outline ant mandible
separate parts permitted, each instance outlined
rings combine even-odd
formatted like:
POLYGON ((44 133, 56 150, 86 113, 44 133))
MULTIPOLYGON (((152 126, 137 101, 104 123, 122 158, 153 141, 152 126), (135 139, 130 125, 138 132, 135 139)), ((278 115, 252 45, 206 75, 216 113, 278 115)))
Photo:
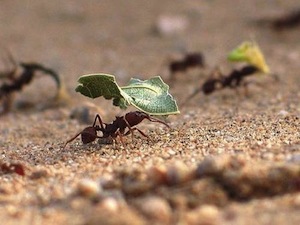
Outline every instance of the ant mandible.
POLYGON ((101 117, 97 114, 94 121, 93 125, 87 127, 70 139, 65 143, 64 148, 65 148, 67 144, 71 142, 75 139, 81 134, 81 139, 84 144, 90 143, 98 139, 96 138, 106 140, 111 138, 115 140, 118 136, 124 147, 122 137, 131 134, 136 130, 143 136, 149 138, 149 136, 139 129, 135 127, 145 119, 149 120, 149 121, 163 124, 169 128, 169 125, 162 121, 154 118, 144 112, 138 111, 132 111, 134 112, 129 112, 123 116, 116 116, 116 119, 111 123, 103 123, 101 117), (102 136, 98 136, 97 131, 102 132, 102 136), (98 119, 99 125, 96 125, 98 119), (127 127, 128 131, 125 131, 127 127))

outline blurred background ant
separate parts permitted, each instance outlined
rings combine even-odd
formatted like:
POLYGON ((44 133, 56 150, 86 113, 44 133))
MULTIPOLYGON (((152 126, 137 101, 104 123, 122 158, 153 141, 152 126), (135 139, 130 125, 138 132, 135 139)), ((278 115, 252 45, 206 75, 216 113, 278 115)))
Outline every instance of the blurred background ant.
POLYGON ((278 17, 272 18, 267 18, 261 19, 256 22, 257 24, 262 26, 266 26, 276 31, 280 31, 287 30, 299 27, 300 25, 300 8, 298 8, 284 14, 278 17))
POLYGON ((232 62, 238 62, 247 63, 242 68, 238 69, 233 69, 228 75, 224 75, 220 70, 213 71, 211 76, 185 100, 184 105, 191 99, 199 93, 206 95, 212 94, 213 92, 227 88, 233 89, 237 90, 238 87, 244 87, 246 92, 248 83, 246 80, 247 77, 256 75, 257 74, 269 74, 269 76, 273 77, 275 81, 279 81, 279 77, 275 74, 271 74, 269 67, 266 62, 263 54, 258 45, 253 41, 245 41, 233 50, 228 54, 228 60, 232 62))
POLYGON ((170 82, 171 84, 175 82, 176 80, 176 75, 179 73, 184 73, 188 71, 189 69, 198 68, 204 68, 205 66, 204 57, 202 53, 198 52, 193 52, 195 53, 186 53, 182 59, 177 60, 173 60, 169 63, 168 67, 170 75, 170 82))
POLYGON ((62 85, 59 75, 53 70, 42 65, 38 63, 32 63, 16 62, 8 50, 2 51, 5 55, 2 60, 2 70, 0 70, 0 80, 2 80, 0 87, 0 100, 1 104, 0 111, 0 115, 9 112, 12 106, 15 93, 21 91, 23 87, 31 83, 33 79, 37 72, 41 72, 44 74, 50 76, 54 80, 57 87, 57 93, 55 99, 64 99, 67 95, 62 85))
POLYGON ((245 66, 239 70, 235 69, 228 75, 223 75, 219 70, 218 73, 220 74, 219 77, 213 77, 209 78, 204 82, 200 88, 196 89, 192 95, 188 98, 192 98, 200 92, 203 92, 203 94, 207 95, 211 94, 216 91, 219 90, 226 88, 235 89, 241 86, 246 87, 248 83, 245 80, 246 77, 253 75, 258 72, 259 72, 259 69, 254 66, 250 65, 249 66, 245 66))

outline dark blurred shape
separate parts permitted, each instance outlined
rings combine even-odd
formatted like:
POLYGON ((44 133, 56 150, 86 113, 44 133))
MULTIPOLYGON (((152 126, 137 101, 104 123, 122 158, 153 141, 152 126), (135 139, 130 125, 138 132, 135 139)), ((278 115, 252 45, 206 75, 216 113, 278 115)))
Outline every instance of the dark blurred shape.
POLYGON ((261 19, 257 21, 258 24, 263 26, 267 26, 274 30, 280 31, 284 30, 293 29, 300 26, 300 8, 295 10, 294 10, 283 15, 279 17, 275 18, 267 18, 261 19))
POLYGON ((204 63, 204 58, 202 53, 198 52, 199 53, 187 53, 182 60, 175 60, 169 63, 169 70, 171 74, 173 74, 179 72, 184 72, 189 69, 192 68, 198 67, 203 68, 205 64, 204 63))
POLYGON ((272 21, 271 20, 271 24, 273 28, 278 30, 287 29, 296 28, 294 27, 300 26, 300 9, 298 9, 285 15, 279 18, 277 18, 272 21))

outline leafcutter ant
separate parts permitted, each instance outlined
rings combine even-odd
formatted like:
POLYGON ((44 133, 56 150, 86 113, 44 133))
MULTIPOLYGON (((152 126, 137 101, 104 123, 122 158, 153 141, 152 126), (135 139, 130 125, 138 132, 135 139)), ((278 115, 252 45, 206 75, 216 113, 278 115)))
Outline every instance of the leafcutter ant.
POLYGON ((107 140, 109 139, 116 140, 117 137, 119 137, 122 144, 124 145, 122 137, 131 134, 136 130, 144 137, 149 138, 145 133, 135 126, 142 122, 145 119, 149 120, 149 121, 163 124, 169 128, 169 125, 162 121, 154 118, 147 114, 143 112, 139 111, 132 111, 134 112, 129 112, 123 116, 116 116, 116 118, 113 122, 109 123, 103 123, 101 117, 97 114, 94 121, 93 125, 87 127, 70 139, 65 143, 64 147, 75 139, 81 134, 81 139, 84 144, 90 143, 96 140, 97 138, 103 140, 107 140), (98 132, 102 132, 102 136, 98 136, 98 132), (98 120, 99 125, 96 124, 98 120))
POLYGON ((202 85, 201 87, 195 90, 193 94, 189 96, 187 100, 190 100, 200 92, 202 92, 206 95, 212 94, 214 92, 221 89, 228 88, 234 89, 242 85, 246 86, 247 84, 244 79, 247 77, 252 75, 259 71, 260 70, 256 67, 251 65, 246 65, 248 66, 245 66, 239 70, 234 69, 230 74, 226 76, 222 75, 219 77, 212 78, 208 78, 202 85))
POLYGON ((36 73, 37 72, 41 72, 52 77, 57 85, 58 92, 62 91, 61 90, 61 82, 59 77, 57 73, 51 69, 48 68, 40 64, 36 63, 26 63, 22 62, 18 63, 14 61, 10 54, 8 58, 12 68, 9 70, 0 72, 0 79, 4 80, 0 88, 0 101, 2 101, 2 109, 0 113, 1 114, 5 113, 9 111, 12 103, 13 94, 16 92, 21 91, 23 87, 29 84, 33 79, 36 73))
POLYGON ((244 83, 244 79, 248 76, 255 74, 259 70, 254 66, 244 66, 242 69, 238 70, 234 69, 230 74, 226 76, 222 76, 218 78, 210 78, 204 82, 204 83, 201 88, 202 92, 206 95, 208 95, 219 89, 229 88, 233 89, 238 87, 242 84, 247 84, 245 83, 244 83))

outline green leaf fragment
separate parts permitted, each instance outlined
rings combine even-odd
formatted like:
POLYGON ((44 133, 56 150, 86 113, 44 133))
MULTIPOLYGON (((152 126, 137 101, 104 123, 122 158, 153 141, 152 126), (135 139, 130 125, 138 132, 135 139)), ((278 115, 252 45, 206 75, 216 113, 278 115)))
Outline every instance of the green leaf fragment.
POLYGON ((122 91, 117 84, 113 75, 105 74, 90 74, 88 75, 84 75, 80 77, 78 81, 80 83, 79 84, 74 91, 79 92, 84 95, 91 98, 97 98, 102 96, 106 99, 113 99, 113 104, 123 109, 127 108, 129 104, 127 99, 131 98, 125 94, 127 93, 122 93, 122 91))
POLYGON ((91 74, 89 75, 85 75, 80 77, 78 81, 80 83, 75 90, 88 97, 92 98, 96 98, 102 96, 107 99, 110 99, 114 97, 122 97, 119 89, 115 82, 115 77, 107 74, 102 76, 98 76, 97 74, 91 74), (101 88, 97 85, 94 84, 101 84, 101 88))
POLYGON ((269 73, 270 71, 269 67, 268 66, 265 61, 264 55, 259 47, 255 42, 251 42, 245 41, 229 53, 228 58, 229 61, 238 62, 245 62, 249 63, 249 64, 257 67, 261 72, 265 73, 269 73))
POLYGON ((177 104, 173 97, 168 93, 169 87, 168 85, 164 83, 160 76, 158 76, 144 81, 137 79, 132 78, 127 86, 121 88, 124 92, 132 98, 131 104, 140 110, 149 113, 153 115, 164 115, 177 114, 179 113, 177 104))
POLYGON ((75 90, 88 97, 93 98, 101 97, 102 96, 106 99, 113 99, 113 105, 118 106, 123 109, 126 109, 129 105, 133 105, 140 110, 152 115, 165 115, 178 114, 179 112, 176 102, 173 98, 168 92, 169 86, 163 82, 163 80, 158 76, 144 81, 137 79, 132 78, 127 86, 121 87, 118 86, 113 75, 105 74, 91 74, 82 76, 78 79, 79 84, 75 90))

